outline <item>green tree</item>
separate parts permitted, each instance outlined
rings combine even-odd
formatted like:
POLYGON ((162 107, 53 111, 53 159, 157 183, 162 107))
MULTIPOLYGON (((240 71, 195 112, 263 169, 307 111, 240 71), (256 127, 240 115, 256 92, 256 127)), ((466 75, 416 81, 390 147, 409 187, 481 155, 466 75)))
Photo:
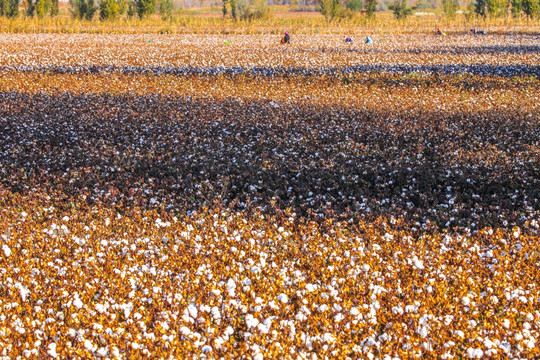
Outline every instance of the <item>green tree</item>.
POLYGON ((34 0, 27 0, 27 4, 26 15, 30 17, 33 17, 35 14, 35 5, 36 5, 34 0))
POLYGON ((101 20, 114 19, 118 16, 119 12, 119 8, 118 4, 116 0, 101 0, 99 6, 99 16, 101 20))
POLYGON ((70 11, 73 17, 81 19, 91 20, 98 8, 95 4, 94 0, 70 0, 70 11))
POLYGON ((149 16, 155 12, 156 10, 156 0, 138 0, 136 1, 137 7, 137 13, 140 19, 145 18, 149 16))
POLYGON ((393 11, 395 17, 399 20, 406 19, 406 16, 407 17, 412 14, 413 10, 413 9, 407 6, 407 0, 394 0, 394 2, 393 3, 389 5, 389 9, 393 11))
POLYGON ((476 0, 475 5, 474 11, 477 15, 482 17, 485 19, 487 15, 487 1, 485 0, 476 0))
POLYGON ((449 19, 454 19, 456 15, 458 4, 456 0, 443 0, 443 12, 445 16, 449 19))
POLYGON ((0 0, 0 16, 13 17, 17 16, 19 13, 18 9, 19 5, 19 0, 0 0))
POLYGON ((42 18, 50 11, 51 5, 51 1, 49 0, 37 0, 36 3, 36 11, 38 18, 42 18))
POLYGON ((172 0, 160 0, 159 5, 159 12, 161 16, 162 20, 171 20, 174 8, 174 6, 172 0))
POLYGON ((50 8, 49 13, 51 16, 55 16, 58 15, 59 11, 59 4, 58 0, 50 0, 50 8))
POLYGON ((128 4, 127 5, 127 0, 119 0, 117 1, 118 5, 118 14, 121 15, 125 14, 127 10, 128 4))
POLYGON ((512 6, 511 8, 512 16, 515 18, 519 18, 521 15, 523 8, 523 1, 521 0, 512 0, 511 2, 512 6))
POLYGON ((232 18, 235 20, 237 20, 237 0, 230 0, 231 14, 232 18))
POLYGON ((325 18, 328 23, 332 21, 339 13, 340 9, 340 0, 318 0, 319 6, 320 4, 319 10, 321 13, 325 18))
POLYGON ((535 19, 539 17, 540 15, 540 0, 523 0, 523 11, 527 16, 530 19, 535 19))
POLYGON ((509 5, 509 4, 508 0, 487 0, 486 2, 488 14, 492 17, 499 17, 504 16, 507 12, 509 5))
POLYGON ((129 17, 133 17, 136 14, 137 6, 135 2, 135 0, 127 0, 127 14, 129 17))
POLYGON ((372 18, 374 15, 377 5, 377 0, 365 0, 364 2, 365 12, 366 10, 366 15, 368 18, 372 18))
POLYGON ((363 0, 349 0, 346 5, 346 8, 350 10, 359 12, 363 9, 364 3, 363 5, 363 0))

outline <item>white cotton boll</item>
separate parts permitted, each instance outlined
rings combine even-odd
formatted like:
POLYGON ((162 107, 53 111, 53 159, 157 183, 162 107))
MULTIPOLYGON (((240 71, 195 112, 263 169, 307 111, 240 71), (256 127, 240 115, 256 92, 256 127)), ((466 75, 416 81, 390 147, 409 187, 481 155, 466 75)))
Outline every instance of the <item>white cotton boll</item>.
POLYGON ((427 337, 427 336, 429 332, 428 328, 426 326, 422 326, 418 331, 418 334, 423 338, 427 337))
POLYGON ((483 343, 484 347, 488 348, 486 349, 491 349, 494 345, 494 344, 491 340, 487 339, 485 339, 483 343))
POLYGON ((510 321, 508 319, 504 319, 502 322, 503 326, 508 329, 510 326, 510 321))
POLYGON ((511 345, 507 342, 502 342, 499 344, 499 348, 505 352, 507 354, 509 354, 511 351, 511 345))
POLYGON ((445 360, 447 359, 451 359, 455 357, 452 354, 448 353, 444 353, 441 357, 441 359, 445 360))
POLYGON ((187 308, 188 311, 191 318, 196 319, 198 314, 198 311, 196 305, 194 303, 190 303, 187 308))
POLYGON ((282 293, 280 294, 279 294, 277 299, 279 299, 277 300, 284 304, 288 303, 288 298, 286 294, 282 293))
POLYGON ((356 316, 360 313, 358 308, 354 307, 353 306, 350 310, 351 317, 352 316, 356 316))
POLYGON ((108 352, 107 348, 103 347, 99 349, 98 349, 96 353, 98 353, 96 354, 102 357, 105 357, 108 353, 108 352))
POLYGON ((208 345, 206 345, 202 347, 202 352, 206 354, 211 352, 212 351, 212 347, 208 345))
POLYGON ((183 325, 180 329, 180 333, 184 336, 188 336, 191 332, 191 331, 188 327, 184 326, 183 325))
POLYGON ((334 316, 334 322, 337 323, 341 322, 344 318, 344 315, 341 313, 339 313, 334 316))
POLYGON ((465 335, 463 331, 459 330, 455 331, 455 334, 461 338, 464 338, 465 335))
POLYGON ((47 354, 52 357, 57 359, 58 355, 56 351, 56 347, 57 347, 56 343, 52 343, 48 345, 47 350, 47 354))
POLYGON ((84 306, 83 305, 82 301, 78 298, 76 298, 72 303, 76 308, 80 309, 84 306))
POLYGON ((422 261, 416 258, 413 261, 413 267, 416 269, 420 270, 424 269, 424 265, 422 261))
POLYGON ((464 306, 469 306, 470 304, 470 299, 467 297, 463 297, 461 301, 464 306))
POLYGON ((527 340, 526 340, 525 344, 527 347, 527 348, 531 349, 535 348, 536 344, 536 340, 532 337, 531 337, 527 340))
POLYGON ((327 304, 323 304, 318 307, 318 311, 322 313, 323 313, 329 310, 329 306, 327 304))
POLYGON ((324 333, 322 337, 322 341, 326 343, 331 343, 335 342, 335 338, 332 334, 328 333, 324 333))
POLYGON ((369 273, 370 267, 370 266, 366 264, 362 266, 362 270, 367 273, 368 271, 369 273))
POLYGON ((402 307, 395 306, 391 308, 393 309, 391 310, 393 314, 395 314, 399 315, 403 314, 404 311, 402 307))
POLYGON ((97 346, 93 344, 90 340, 85 340, 84 342, 84 346, 86 350, 92 352, 96 350, 97 346))
POLYGON ((264 355, 262 353, 259 353, 255 354, 255 356, 253 356, 253 360, 264 360, 264 355))
POLYGON ((234 280, 230 279, 227 282, 227 288, 228 292, 231 297, 234 297, 235 295, 236 284, 235 284, 234 280))
POLYGON ((246 325, 248 328, 249 329, 256 327, 261 322, 251 314, 249 314, 245 317, 245 321, 246 325))
POLYGON ((110 224, 110 220, 108 217, 105 221, 105 226, 109 226, 110 224))
POLYGON ((305 288, 308 292, 312 292, 315 291, 315 286, 314 288, 313 284, 307 284, 305 287, 305 288))
POLYGON ((406 305, 405 308, 405 312, 407 313, 411 313, 415 311, 415 307, 412 305, 406 305))
POLYGON ((3 246, 2 244, 2 249, 5 256, 5 257, 9 257, 11 254, 11 250, 5 243, 3 246))

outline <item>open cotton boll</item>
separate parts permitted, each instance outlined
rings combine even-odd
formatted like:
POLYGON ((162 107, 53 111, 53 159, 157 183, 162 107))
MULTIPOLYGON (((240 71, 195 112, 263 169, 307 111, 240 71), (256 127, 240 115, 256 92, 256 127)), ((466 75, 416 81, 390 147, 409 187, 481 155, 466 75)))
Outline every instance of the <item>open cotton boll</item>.
POLYGON ((2 250, 5 256, 5 257, 9 257, 11 254, 11 250, 8 245, 4 244, 2 246, 2 250))

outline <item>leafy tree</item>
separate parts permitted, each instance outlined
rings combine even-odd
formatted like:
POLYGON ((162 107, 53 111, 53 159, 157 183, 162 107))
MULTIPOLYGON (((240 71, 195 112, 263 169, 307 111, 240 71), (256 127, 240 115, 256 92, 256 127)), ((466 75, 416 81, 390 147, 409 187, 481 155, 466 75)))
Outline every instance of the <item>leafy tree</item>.
POLYGON ((17 16, 19 12, 18 9, 19 4, 19 0, 0 0, 0 15, 8 17, 13 17, 17 16))
POLYGON ((118 16, 119 12, 119 8, 118 4, 116 0, 101 0, 99 6, 99 16, 101 20, 114 19, 118 16))
POLYGON ((35 15, 36 5, 35 1, 33 0, 27 0, 27 4, 26 15, 30 17, 32 17, 35 15))
POLYGON ((237 18, 237 0, 230 0, 231 14, 232 18, 236 20, 237 18))
POLYGON ((456 15, 458 4, 456 0, 443 0, 443 12, 445 16, 449 19, 454 19, 456 15))
POLYGON ((394 0, 394 2, 393 3, 389 5, 389 9, 393 11, 395 17, 399 20, 405 19, 407 17, 412 14, 413 10, 413 9, 407 6, 407 0, 394 0))
POLYGON ((42 18, 50 11, 51 5, 51 1, 49 0, 37 0, 36 3, 36 11, 38 18, 42 18))
POLYGON ((137 7, 135 0, 127 0, 127 14, 129 17, 133 17, 136 13, 137 7))
POLYGON ((149 16, 155 12, 156 10, 156 0, 136 0, 137 8, 137 13, 140 19, 145 18, 149 16))
POLYGON ((360 12, 363 8, 363 0, 349 0, 347 4, 346 3, 346 8, 350 10, 360 12))
POLYGON ((173 10, 174 8, 172 0, 160 0, 159 5, 159 12, 161 16, 162 20, 172 19, 173 10))
POLYGON ((237 7, 238 15, 241 20, 246 20, 250 21, 256 19, 264 18, 268 16, 269 10, 268 6, 265 0, 257 0, 253 1, 247 0, 238 0, 237 7))
POLYGON ((223 17, 224 19, 227 14, 228 13, 227 6, 228 1, 227 0, 223 0, 222 5, 223 5, 222 9, 223 17))
POLYGON ((376 8, 377 4, 377 0, 365 0, 364 3, 366 14, 368 18, 372 18, 374 15, 376 8))
POLYGON ((119 0, 117 1, 118 5, 118 11, 119 15, 122 15, 126 13, 127 7, 127 1, 125 0, 119 0))
POLYGON ((512 0, 511 2, 512 6, 511 10, 513 18, 519 18, 521 15, 523 8, 523 1, 521 0, 512 0))
POLYGON ((91 20, 98 9, 98 8, 95 4, 95 0, 86 0, 86 11, 85 16, 84 16, 86 20, 91 20))
POLYGON ((95 4, 94 0, 70 0, 70 4, 71 8, 70 11, 73 17, 81 19, 91 20, 98 8, 95 4))
POLYGON ((505 15, 509 6, 509 4, 508 0, 487 0, 486 2, 488 14, 493 17, 500 17, 505 15))
POLYGON ((339 13, 340 9, 340 0, 318 0, 318 2, 320 6, 319 10, 321 13, 325 18, 328 23, 332 21, 339 13))
POLYGON ((51 16, 55 16, 58 15, 59 11, 59 4, 58 0, 50 0, 50 9, 49 13, 51 16))
POLYGON ((523 0, 523 11, 527 16, 530 19, 534 19, 539 17, 540 15, 540 0, 523 0))
POLYGON ((485 19, 487 15, 487 1, 485 0, 476 0, 475 5, 474 11, 477 15, 482 17, 485 19))

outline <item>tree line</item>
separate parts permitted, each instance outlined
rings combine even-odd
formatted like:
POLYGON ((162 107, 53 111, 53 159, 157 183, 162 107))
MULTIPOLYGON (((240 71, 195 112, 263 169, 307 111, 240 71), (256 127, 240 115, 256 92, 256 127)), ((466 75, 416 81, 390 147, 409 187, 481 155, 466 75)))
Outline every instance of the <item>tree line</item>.
MULTIPOLYGON (((95 0, 69 0, 71 14, 74 18, 81 19, 92 20, 98 13, 100 20, 115 19, 125 14, 129 16, 137 16, 142 19, 154 13, 159 12, 164 20, 172 17, 174 8, 172 0, 101 0, 98 2, 95 0)), ((26 0, 23 13, 29 17, 35 17, 42 18, 46 16, 55 16, 59 14, 58 0, 26 0)), ((0 0, 0 16, 11 17, 17 17, 20 13, 19 8, 20 0, 0 0)))
MULTIPOLYGON (((159 11, 163 19, 169 19, 173 16, 174 6, 172 0, 69 0, 71 14, 74 18, 92 20, 98 13, 100 20, 115 19, 126 14, 130 16, 137 16, 141 19, 159 11)), ((538 19, 540 15, 540 0, 476 0, 467 9, 467 13, 486 19, 488 17, 502 17, 511 14, 517 19, 523 15, 530 19, 538 19)), ((328 22, 341 17, 346 17, 355 12, 361 11, 369 18, 373 17, 377 8, 378 0, 317 0, 318 9, 328 22)), ((266 17, 269 12, 267 0, 222 0, 223 17, 230 15, 233 19, 248 20, 266 17)), ((25 0, 25 6, 23 12, 26 16, 42 18, 47 15, 52 16, 58 15, 58 0, 25 0)), ((418 6, 408 6, 408 0, 395 0, 387 7, 392 11, 397 19, 403 19, 410 15, 418 6)), ((0 0, 0 16, 15 17, 19 15, 20 0, 0 0)), ((458 0, 442 0, 442 11, 449 18, 455 17, 458 9, 458 0)))

